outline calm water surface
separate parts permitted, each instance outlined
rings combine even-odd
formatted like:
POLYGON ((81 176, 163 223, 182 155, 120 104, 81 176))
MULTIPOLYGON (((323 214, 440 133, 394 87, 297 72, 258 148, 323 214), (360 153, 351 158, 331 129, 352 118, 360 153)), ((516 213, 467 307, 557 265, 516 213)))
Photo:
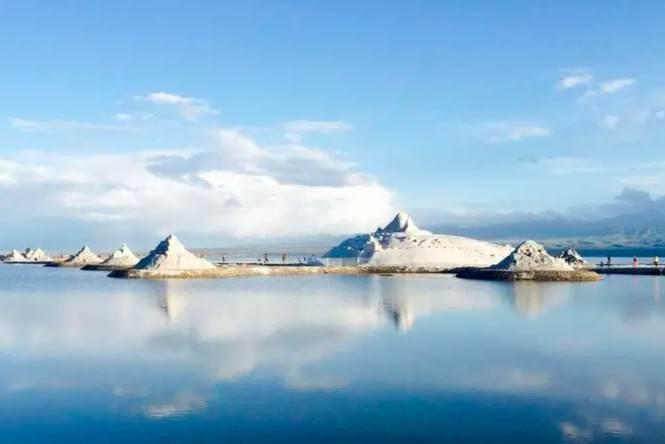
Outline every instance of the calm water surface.
POLYGON ((152 282, 108 279, 103 273, 29 266, 0 266, 0 439, 2 443, 377 442, 547 443, 552 442, 665 442, 665 277, 610 276, 600 283, 514 284, 466 281, 449 276, 324 276, 152 282))

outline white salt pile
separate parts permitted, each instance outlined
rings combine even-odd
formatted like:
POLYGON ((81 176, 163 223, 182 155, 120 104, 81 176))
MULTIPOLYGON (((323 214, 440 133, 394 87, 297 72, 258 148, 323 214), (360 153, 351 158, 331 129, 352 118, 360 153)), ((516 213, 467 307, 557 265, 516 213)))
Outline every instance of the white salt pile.
POLYGON ((198 257, 184 248, 182 243, 177 239, 175 235, 169 235, 166 239, 160 242, 157 247, 135 265, 134 269, 165 271, 209 270, 217 268, 206 259, 198 257))
POLYGON ((84 247, 75 254, 66 259, 62 264, 68 266, 82 266, 92 264, 98 264, 102 262, 102 259, 93 252, 90 249, 86 244, 84 247))
POLYGON ((540 244, 532 240, 527 240, 522 243, 503 260, 490 268, 495 270, 518 271, 572 271, 575 269, 561 258, 556 258, 549 255, 544 247, 540 244))
POLYGON ((33 262, 47 262, 52 260, 42 249, 38 248, 34 250, 27 248, 25 255, 26 260, 33 262))
POLYGON ((100 264, 105 266, 122 267, 133 267, 140 261, 129 248, 125 243, 120 248, 113 253, 105 260, 100 264))
POLYGON ((4 257, 3 262, 27 262, 27 260, 23 254, 14 249, 9 254, 4 257))
POLYGON ((373 266, 437 269, 448 269, 462 267, 486 267, 496 263, 508 255, 513 249, 507 245, 503 246, 483 241, 457 236, 433 234, 427 231, 419 229, 408 214, 399 212, 389 224, 372 233, 357 236, 346 240, 330 250, 322 257, 327 258, 355 258, 359 264, 373 266))
POLYGON ((568 248, 560 254, 560 258, 570 265, 574 267, 581 267, 590 266, 590 263, 583 258, 577 251, 572 248, 568 248))

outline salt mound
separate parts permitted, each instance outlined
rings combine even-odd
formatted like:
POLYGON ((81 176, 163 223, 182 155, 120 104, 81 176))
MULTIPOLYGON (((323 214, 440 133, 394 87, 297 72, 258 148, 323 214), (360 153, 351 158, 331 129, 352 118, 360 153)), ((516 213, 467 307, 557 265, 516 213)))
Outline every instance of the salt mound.
POLYGON ((133 267, 140 261, 129 248, 126 244, 124 244, 106 259, 102 263, 102 265, 110 266, 127 267, 133 267))
POLYGON ((566 263, 574 267, 579 267, 588 266, 589 262, 584 259, 577 251, 572 248, 568 248, 560 254, 559 258, 563 259, 566 263))
POLYGON ((184 248, 182 243, 177 239, 175 235, 169 235, 166 239, 160 242, 157 247, 135 265, 133 269, 140 269, 161 270, 165 271, 174 270, 202 270, 215 269, 216 267, 206 259, 198 257, 184 248))
POLYGON ((478 240, 458 236, 438 235, 419 229, 407 213, 400 212, 385 228, 379 228, 376 232, 357 236, 344 241, 326 253, 323 258, 355 259, 357 263, 370 266, 439 269, 448 269, 462 267, 487 267, 507 256, 513 249, 509 246, 502 246, 478 240))
POLYGON ((557 258, 550 256, 542 245, 532 240, 527 240, 519 245, 515 250, 499 263, 490 267, 491 269, 513 271, 574 271, 574 268, 561 258, 557 258))
POLYGON ((9 254, 4 257, 3 261, 6 262, 26 262, 27 260, 23 254, 14 249, 9 254))
POLYGON ((28 261, 37 262, 46 262, 52 260, 44 251, 39 248, 33 250, 29 248, 26 250, 25 257, 28 261))
POLYGON ((376 230, 385 233, 403 233, 415 235, 431 235, 432 233, 428 231, 419 229, 411 217, 407 213, 403 212, 399 212, 389 224, 385 226, 382 230, 376 230))
POLYGON ((62 263, 65 265, 71 265, 82 266, 90 264, 98 264, 102 262, 102 259, 93 252, 90 249, 86 244, 84 247, 75 254, 71 256, 62 263))

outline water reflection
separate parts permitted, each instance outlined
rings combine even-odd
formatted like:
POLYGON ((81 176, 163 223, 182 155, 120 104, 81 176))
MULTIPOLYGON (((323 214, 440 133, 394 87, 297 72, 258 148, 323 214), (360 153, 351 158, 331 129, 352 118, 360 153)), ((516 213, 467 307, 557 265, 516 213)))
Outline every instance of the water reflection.
POLYGON ((528 319, 536 319, 548 311, 566 302, 568 298, 568 291, 572 285, 568 283, 547 283, 528 281, 523 281, 509 284, 512 291, 511 298, 511 303, 515 311, 522 316, 528 319))
MULTIPOLYGON (((642 437, 665 424, 665 321, 659 281, 651 277, 611 279, 595 284, 492 283, 459 280, 449 276, 342 277, 336 276, 198 281, 121 281, 69 270, 10 271, 0 269, 4 284, 0 292, 0 376, 4 398, 27 402, 43 393, 87 393, 101 391, 102 405, 113 406, 114 412, 143 417, 150 421, 221 414, 218 406, 224 402, 227 409, 240 409, 230 399, 261 389, 283 390, 278 398, 260 391, 252 400, 288 410, 289 393, 306 393, 334 400, 333 393, 400 393, 408 400, 426 393, 436 397, 427 406, 459 393, 498 397, 496 406, 512 405, 518 397, 529 398, 533 409, 542 409, 556 438, 571 440, 595 440, 602 436, 642 437), (546 410, 564 404, 554 413, 546 410)), ((0 421, 6 413, 0 398, 0 421)), ((84 403, 76 397, 74 406, 84 403)))

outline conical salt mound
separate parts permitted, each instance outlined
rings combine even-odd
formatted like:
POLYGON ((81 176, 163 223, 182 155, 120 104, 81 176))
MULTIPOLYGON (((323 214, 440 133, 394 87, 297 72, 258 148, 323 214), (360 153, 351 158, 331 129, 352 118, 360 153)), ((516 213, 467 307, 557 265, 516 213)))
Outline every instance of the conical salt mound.
POLYGON ((14 249, 4 258, 4 262, 25 262, 27 261, 24 255, 14 249))
POLYGON ((140 261, 129 248, 126 244, 124 244, 106 259, 102 263, 102 265, 114 266, 123 267, 133 267, 140 261))
POLYGON ((577 251, 572 248, 568 248, 558 256, 571 266, 576 267, 585 266, 589 264, 577 251))
POLYGON ((69 265, 81 265, 81 266, 101 263, 102 259, 93 252, 90 249, 86 244, 81 250, 64 261, 64 264, 69 265))
POLYGON ((407 213, 403 212, 399 212, 389 224, 384 227, 381 231, 385 233, 400 233, 415 234, 426 235, 431 233, 425 230, 422 230, 418 228, 411 217, 407 213))
POLYGON ((34 250, 27 248, 25 256, 28 261, 37 262, 46 262, 52 260, 44 251, 39 248, 34 250))
POLYGON ((134 268, 136 269, 172 271, 201 270, 215 269, 216 267, 206 259, 198 257, 184 248, 182 243, 177 239, 175 235, 169 235, 166 239, 160 242, 156 248, 138 262, 134 268))
POLYGON ((491 267, 492 269, 514 271, 571 271, 575 269, 562 259, 550 256, 542 245, 532 240, 527 240, 519 245, 515 250, 499 263, 491 267))

